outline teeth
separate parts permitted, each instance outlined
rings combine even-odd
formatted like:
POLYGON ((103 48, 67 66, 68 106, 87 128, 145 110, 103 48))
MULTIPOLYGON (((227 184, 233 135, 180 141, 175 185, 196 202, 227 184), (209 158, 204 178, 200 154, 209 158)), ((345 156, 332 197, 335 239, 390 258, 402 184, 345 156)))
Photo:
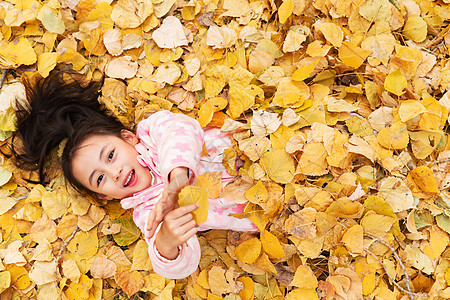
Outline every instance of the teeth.
POLYGON ((126 182, 124 186, 127 186, 129 183, 131 179, 133 172, 133 170, 129 175, 126 182))

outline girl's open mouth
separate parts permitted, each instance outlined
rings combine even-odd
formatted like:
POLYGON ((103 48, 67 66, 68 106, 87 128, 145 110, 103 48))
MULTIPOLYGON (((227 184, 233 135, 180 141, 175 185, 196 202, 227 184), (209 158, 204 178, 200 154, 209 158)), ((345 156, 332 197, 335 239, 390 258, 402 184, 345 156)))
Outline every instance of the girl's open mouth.
POLYGON ((131 170, 129 174, 125 180, 123 187, 129 187, 135 185, 137 181, 137 177, 135 173, 135 169, 131 170))

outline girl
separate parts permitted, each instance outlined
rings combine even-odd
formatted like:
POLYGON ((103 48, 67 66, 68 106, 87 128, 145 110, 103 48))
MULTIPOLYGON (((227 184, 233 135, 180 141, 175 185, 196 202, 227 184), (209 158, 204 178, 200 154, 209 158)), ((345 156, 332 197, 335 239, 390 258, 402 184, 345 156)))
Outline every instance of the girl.
POLYGON ((197 121, 187 116, 160 110, 138 124, 136 134, 128 130, 114 117, 101 107, 97 99, 102 82, 91 82, 83 86, 76 80, 67 81, 67 74, 54 72, 49 77, 36 79, 33 83, 24 79, 29 105, 17 109, 18 129, 14 138, 19 137, 22 143, 22 148, 12 147, 17 163, 21 168, 38 170, 41 182, 45 181, 45 161, 50 151, 65 139, 67 140, 61 158, 62 169, 66 180, 78 191, 88 193, 104 200, 121 199, 121 205, 126 209, 134 208, 133 219, 143 233, 149 246, 148 251, 155 272, 167 278, 176 279, 187 277, 197 269, 201 251, 196 235, 196 231, 211 229, 227 229, 239 231, 259 231, 249 220, 230 217, 229 213, 242 213, 245 206, 222 198, 209 199, 208 221, 197 227, 190 213, 199 207, 195 204, 178 208, 177 195, 183 187, 196 181, 197 176, 206 172, 222 172, 222 185, 228 183, 233 177, 227 173, 222 164, 221 156, 223 149, 231 147, 230 141, 217 129, 201 129, 197 121), (208 151, 208 156, 202 156, 203 146, 208 151))

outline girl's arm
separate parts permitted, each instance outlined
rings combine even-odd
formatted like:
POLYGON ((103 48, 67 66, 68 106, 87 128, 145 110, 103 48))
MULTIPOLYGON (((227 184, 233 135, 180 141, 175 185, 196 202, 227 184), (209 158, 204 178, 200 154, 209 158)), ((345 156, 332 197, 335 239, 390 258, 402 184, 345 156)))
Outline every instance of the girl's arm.
POLYGON ((179 253, 179 247, 197 233, 196 222, 193 219, 191 212, 198 208, 198 204, 192 204, 184 207, 180 207, 168 213, 165 217, 161 227, 155 238, 155 244, 158 251, 164 258, 172 260, 178 257, 179 253))
POLYGON ((148 251, 154 271, 165 278, 174 279, 179 279, 187 277, 194 272, 197 268, 200 260, 201 250, 196 234, 196 229, 195 222, 193 223, 192 216, 190 212, 197 209, 198 205, 191 205, 178 208, 167 214, 162 224, 157 228, 157 232, 153 237, 148 240, 149 247, 148 251))
POLYGON ((160 111, 139 123, 137 130, 137 135, 141 143, 145 145, 153 162, 158 168, 163 181, 167 183, 167 188, 164 190, 162 199, 159 201, 149 216, 146 229, 148 237, 153 235, 157 227, 167 213, 177 207, 178 195, 182 188, 195 180, 198 170, 204 142, 203 137, 203 131, 196 120, 182 114, 177 114, 166 111, 160 111))
POLYGON ((189 169, 191 176, 191 181, 197 177, 204 141, 204 133, 198 122, 192 118, 182 114, 172 113, 168 111, 159 111, 139 123, 136 134, 142 144, 147 148, 152 160, 159 172, 164 182, 169 185, 169 174, 177 168, 181 167, 189 169))
POLYGON ((146 228, 147 232, 147 236, 152 237, 158 225, 163 219, 165 215, 174 209, 178 206, 178 195, 183 187, 187 186, 189 182, 188 173, 188 169, 183 167, 178 167, 173 170, 169 175, 169 182, 168 186, 164 190, 161 199, 157 202, 155 206, 151 211, 149 215, 146 228))

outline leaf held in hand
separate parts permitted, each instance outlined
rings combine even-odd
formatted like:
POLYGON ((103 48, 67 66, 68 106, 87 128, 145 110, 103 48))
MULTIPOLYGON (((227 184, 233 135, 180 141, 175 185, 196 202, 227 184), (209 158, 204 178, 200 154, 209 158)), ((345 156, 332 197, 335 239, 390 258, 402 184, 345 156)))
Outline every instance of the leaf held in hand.
POLYGON ((208 210, 209 206, 208 197, 208 193, 206 189, 201 187, 192 186, 188 186, 183 188, 179 194, 178 202, 180 206, 184 206, 192 204, 197 203, 199 204, 199 208, 192 212, 193 217, 197 224, 201 224, 205 222, 208 216, 208 210))

